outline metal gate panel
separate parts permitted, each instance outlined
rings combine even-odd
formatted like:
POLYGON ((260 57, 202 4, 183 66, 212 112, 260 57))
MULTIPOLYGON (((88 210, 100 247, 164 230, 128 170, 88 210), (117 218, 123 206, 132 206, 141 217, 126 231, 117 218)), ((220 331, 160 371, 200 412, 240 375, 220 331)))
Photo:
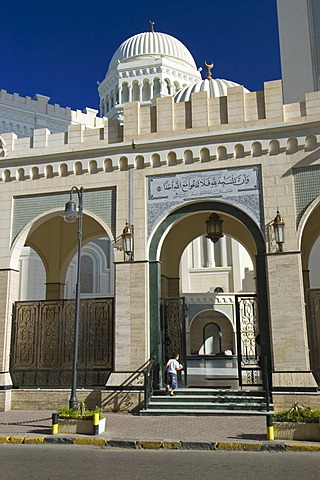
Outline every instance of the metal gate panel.
POLYGON ((320 289, 311 289, 308 293, 308 336, 310 352, 310 357, 312 368, 317 376, 318 380, 320 380, 320 289))
POLYGON ((237 331, 238 358, 239 380, 240 386, 262 386, 263 382, 261 366, 260 341, 259 326, 257 314, 257 300, 256 296, 250 295, 236 295, 236 309, 237 331))
POLYGON ((162 310, 162 325, 163 347, 163 359, 165 362, 175 353, 179 353, 181 360, 184 365, 184 382, 186 386, 187 380, 186 344, 185 317, 185 301, 184 296, 180 298, 169 298, 163 299, 161 304, 162 310))
MULTIPOLYGON (((15 386, 66 386, 71 384, 74 332, 74 301, 68 300, 51 301, 18 302, 14 304, 10 371, 15 386)), ((79 386, 100 386, 105 385, 107 378, 113 367, 113 299, 81 299, 79 321, 78 368, 77 382, 79 386)))

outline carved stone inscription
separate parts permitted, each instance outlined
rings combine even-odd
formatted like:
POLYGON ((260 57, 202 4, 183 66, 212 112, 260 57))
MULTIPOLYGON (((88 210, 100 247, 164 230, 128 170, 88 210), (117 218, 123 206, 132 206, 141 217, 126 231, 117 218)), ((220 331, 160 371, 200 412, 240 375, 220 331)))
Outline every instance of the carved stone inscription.
POLYGON ((148 234, 150 234, 155 225, 171 211, 178 206, 190 201, 208 199, 225 201, 240 208, 245 211, 261 226, 263 225, 261 191, 261 178, 259 165, 250 167, 232 168, 165 175, 152 176, 147 178, 148 186, 148 234))

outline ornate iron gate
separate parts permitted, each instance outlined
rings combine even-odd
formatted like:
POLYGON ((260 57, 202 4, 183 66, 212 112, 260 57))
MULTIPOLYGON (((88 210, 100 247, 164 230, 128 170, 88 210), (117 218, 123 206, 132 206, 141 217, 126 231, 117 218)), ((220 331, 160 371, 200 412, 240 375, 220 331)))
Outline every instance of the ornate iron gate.
MULTIPOLYGON (((56 301, 48 301, 18 302, 14 303, 10 371, 13 379, 14 385, 19 387, 28 386, 56 387, 67 386, 71 385, 74 328, 74 300, 58 300, 56 301)), ((85 387, 103 386, 113 368, 113 297, 103 299, 91 299, 81 300, 80 308, 77 385, 85 387)))
POLYGON ((243 295, 245 296, 236 295, 236 311, 237 333, 238 357, 239 381, 239 386, 262 386, 263 382, 261 364, 259 325, 257 315, 257 300, 256 296, 250 295, 243 295))
MULTIPOLYGON (((239 383, 240 387, 263 386, 261 363, 259 324, 257 316, 257 299, 255 295, 236 295, 235 299, 237 342, 238 368, 239 383)), ((185 298, 169 298, 162 300, 162 321, 163 343, 163 358, 165 362, 171 356, 173 352, 179 352, 185 366, 187 365, 186 358, 186 341, 185 318, 185 298)), ((185 379, 185 385, 187 385, 187 371, 184 371, 185 379)))
POLYGON ((320 289, 311 289, 308 293, 308 332, 308 336, 310 352, 310 358, 313 371, 319 382, 320 380, 320 289))
POLYGON ((180 298, 167 298, 162 300, 161 307, 162 332, 163 336, 163 359, 165 363, 174 353, 179 353, 181 360, 184 365, 184 381, 186 385, 187 379, 186 345, 185 316, 185 301, 184 296, 180 298))

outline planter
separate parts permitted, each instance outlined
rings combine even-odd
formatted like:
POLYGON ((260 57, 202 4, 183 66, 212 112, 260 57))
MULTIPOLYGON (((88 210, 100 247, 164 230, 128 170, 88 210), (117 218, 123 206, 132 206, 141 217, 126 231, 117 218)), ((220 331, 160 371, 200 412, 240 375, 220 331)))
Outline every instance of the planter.
POLYGON ((320 423, 305 423, 283 422, 274 422, 274 438, 284 440, 297 440, 316 441, 320 441, 320 423))
MULTIPOLYGON (((93 419, 78 419, 74 418, 66 419, 59 418, 58 423, 58 433, 79 434, 89 434, 94 435, 93 426, 93 419)), ((105 430, 106 422, 106 418, 102 418, 99 422, 98 429, 98 434, 102 434, 105 430)))

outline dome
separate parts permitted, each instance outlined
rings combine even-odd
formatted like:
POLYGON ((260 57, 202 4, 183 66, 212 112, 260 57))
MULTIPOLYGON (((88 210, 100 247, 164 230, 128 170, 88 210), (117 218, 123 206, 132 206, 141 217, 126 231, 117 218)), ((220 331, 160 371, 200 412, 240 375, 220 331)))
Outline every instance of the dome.
POLYGON ((196 69, 196 64, 189 50, 177 39, 167 34, 152 31, 150 32, 144 32, 133 36, 123 42, 113 55, 109 65, 109 70, 117 63, 121 62, 127 59, 143 55, 161 55, 176 58, 185 62, 194 69, 196 69))
MULTIPOLYGON (((179 90, 174 96, 175 103, 189 101, 191 98, 191 94, 195 92, 199 92, 204 91, 208 92, 210 98, 225 96, 227 95, 227 90, 229 87, 240 86, 239 84, 232 81, 221 79, 215 79, 211 78, 211 79, 200 80, 194 83, 179 90)), ((245 88, 246 93, 250 91, 245 88)))

